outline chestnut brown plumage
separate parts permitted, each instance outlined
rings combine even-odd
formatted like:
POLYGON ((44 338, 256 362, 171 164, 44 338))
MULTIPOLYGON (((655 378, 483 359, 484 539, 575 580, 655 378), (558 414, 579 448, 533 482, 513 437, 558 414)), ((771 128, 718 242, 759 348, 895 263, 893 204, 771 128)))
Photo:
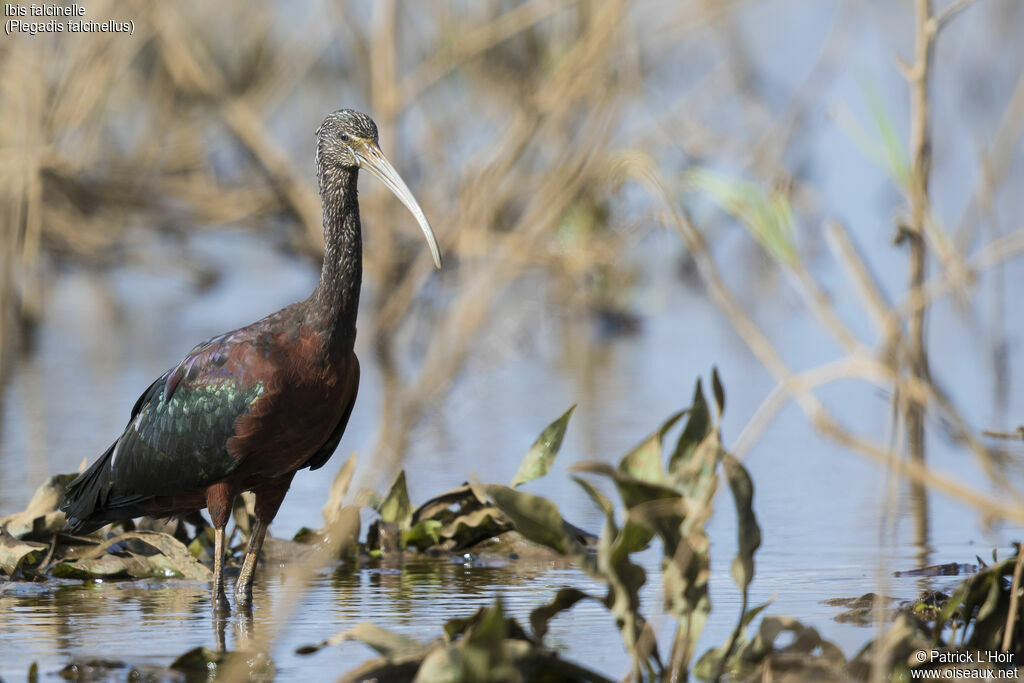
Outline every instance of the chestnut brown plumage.
POLYGON ((224 531, 236 496, 245 490, 255 493, 255 523, 235 590, 237 602, 249 602, 254 569, 268 526, 277 513, 297 469, 322 467, 336 450, 353 409, 359 382, 359 365, 353 349, 362 270, 361 233, 357 196, 357 171, 363 166, 387 185, 415 216, 425 235, 436 266, 440 268, 439 248, 421 208, 378 147, 376 126, 368 116, 350 109, 330 114, 317 131, 316 168, 323 209, 325 252, 320 280, 311 295, 252 324, 199 343, 181 362, 158 378, 136 402, 124 432, 101 457, 70 484, 63 507, 72 531, 92 531, 109 522, 145 515, 168 516, 207 508, 215 530, 214 605, 226 604, 223 579, 224 531))

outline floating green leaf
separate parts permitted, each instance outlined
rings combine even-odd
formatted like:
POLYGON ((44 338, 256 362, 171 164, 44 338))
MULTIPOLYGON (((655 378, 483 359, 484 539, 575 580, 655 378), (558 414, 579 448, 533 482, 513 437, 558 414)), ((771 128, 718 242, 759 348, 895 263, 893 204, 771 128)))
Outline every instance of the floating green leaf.
POLYGON ((411 526, 409 530, 403 534, 403 544, 407 547, 415 547, 422 550, 435 545, 439 544, 441 539, 440 532, 444 525, 441 521, 433 519, 425 519, 411 526))
POLYGON ((576 406, 572 405, 563 415, 546 427, 537 439, 524 458, 517 473, 512 481, 511 486, 516 487, 546 474, 549 470, 560 448, 571 416, 576 406))

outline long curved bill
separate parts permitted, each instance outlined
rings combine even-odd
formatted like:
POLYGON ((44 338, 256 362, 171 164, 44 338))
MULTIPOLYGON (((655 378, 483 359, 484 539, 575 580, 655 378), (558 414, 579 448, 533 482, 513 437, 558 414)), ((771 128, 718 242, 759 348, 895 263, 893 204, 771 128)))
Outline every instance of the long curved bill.
POLYGON ((352 149, 363 165, 389 188, 414 216, 418 222, 423 232, 429 247, 436 268, 440 269, 442 265, 440 251, 435 237, 429 223, 420 206, 403 180, 384 155, 377 144, 370 140, 360 140, 352 149))

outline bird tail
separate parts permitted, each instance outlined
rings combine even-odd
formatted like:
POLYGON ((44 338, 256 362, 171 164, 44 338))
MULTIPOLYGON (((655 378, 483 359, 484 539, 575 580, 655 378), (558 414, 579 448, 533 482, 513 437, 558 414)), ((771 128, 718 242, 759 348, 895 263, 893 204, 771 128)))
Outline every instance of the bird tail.
POLYGON ((114 491, 111 475, 111 459, 117 443, 116 441, 88 468, 69 484, 60 508, 67 517, 66 529, 73 533, 90 533, 113 521, 132 518, 144 513, 137 505, 149 496, 121 496, 114 491))
POLYGON ((90 533, 108 522, 91 519, 98 511, 102 510, 109 479, 109 465, 116 441, 89 467, 71 482, 65 492, 65 496, 60 508, 68 519, 66 528, 73 533, 90 533))

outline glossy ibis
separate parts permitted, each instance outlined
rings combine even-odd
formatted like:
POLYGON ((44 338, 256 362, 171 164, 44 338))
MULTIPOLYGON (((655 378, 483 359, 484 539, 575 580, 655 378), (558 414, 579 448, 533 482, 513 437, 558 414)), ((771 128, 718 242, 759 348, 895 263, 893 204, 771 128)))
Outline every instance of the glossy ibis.
POLYGON ((362 271, 361 232, 357 196, 357 171, 363 166, 381 181, 410 209, 423 230, 436 266, 440 268, 440 252, 428 222, 412 193, 379 149, 377 127, 369 117, 350 109, 329 114, 317 131, 316 166, 322 204, 325 250, 321 278, 311 295, 252 324, 197 344, 181 362, 158 378, 136 402, 125 430, 102 456, 70 484, 63 506, 71 531, 89 532, 109 522, 146 515, 169 516, 207 508, 215 530, 214 606, 225 606, 223 572, 224 532, 236 496, 245 490, 255 493, 255 522, 236 587, 236 602, 249 603, 255 565, 267 531, 298 469, 323 467, 338 445, 353 409, 359 382, 359 363, 353 351, 362 271))

